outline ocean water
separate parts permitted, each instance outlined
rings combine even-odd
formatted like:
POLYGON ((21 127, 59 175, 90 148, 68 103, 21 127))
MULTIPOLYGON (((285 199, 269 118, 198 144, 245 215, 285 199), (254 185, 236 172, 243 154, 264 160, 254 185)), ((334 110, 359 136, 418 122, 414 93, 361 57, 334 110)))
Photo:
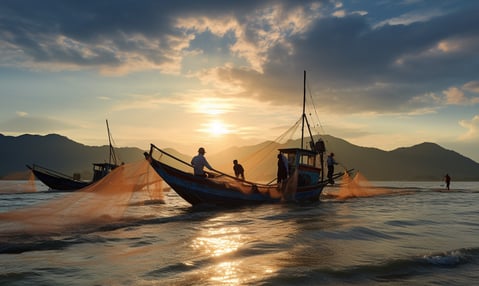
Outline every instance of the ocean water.
MULTIPOLYGON (((203 209, 192 207, 171 191, 165 194, 164 203, 130 205, 122 219, 88 227, 79 226, 72 230, 45 235, 23 234, 12 235, 0 229, 0 285, 473 285, 479 282, 479 182, 453 182, 450 191, 445 191, 440 182, 370 182, 374 186, 389 190, 388 194, 340 199, 325 194, 335 194, 338 188, 329 187, 324 190, 325 195, 319 203, 301 204, 288 203, 228 209, 214 208, 203 209)), ((2 222, 2 215, 39 205, 73 195, 69 193, 50 193, 42 183, 36 182, 37 193, 22 193, 22 182, 0 181, 0 190, 10 190, 0 194, 0 226, 2 222)), ((59 219, 69 219, 65 213, 58 213, 59 219)))

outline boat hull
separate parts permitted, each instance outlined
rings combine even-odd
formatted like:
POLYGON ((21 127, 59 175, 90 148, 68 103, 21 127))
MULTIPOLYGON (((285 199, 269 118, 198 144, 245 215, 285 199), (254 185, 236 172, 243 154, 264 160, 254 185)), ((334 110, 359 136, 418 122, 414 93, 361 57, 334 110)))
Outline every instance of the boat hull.
MULTIPOLYGON (((153 168, 174 191, 181 197, 192 205, 238 206, 245 205, 251 205, 267 203, 278 203, 285 200, 284 198, 270 196, 268 192, 254 191, 246 193, 225 183, 216 182, 207 178, 199 177, 179 170, 151 158, 151 164, 153 168)), ((318 201, 325 184, 319 184, 317 185, 300 188, 287 200, 298 201, 318 201)))
POLYGON ((53 191, 75 191, 85 187, 91 184, 93 182, 80 181, 71 179, 67 177, 63 177, 55 174, 51 174, 35 168, 34 167, 26 166, 31 169, 37 179, 38 179, 47 186, 53 191))

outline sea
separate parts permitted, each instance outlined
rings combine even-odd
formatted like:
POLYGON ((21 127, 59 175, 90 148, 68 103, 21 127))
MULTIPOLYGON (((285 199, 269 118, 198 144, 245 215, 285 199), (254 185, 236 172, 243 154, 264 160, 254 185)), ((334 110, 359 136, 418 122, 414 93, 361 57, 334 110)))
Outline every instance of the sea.
MULTIPOLYGON (((99 221, 86 227, 77 224, 73 229, 51 233, 31 232, 12 234, 5 219, 9 214, 19 212, 33 218, 38 216, 36 206, 48 205, 73 195, 72 193, 50 192, 46 186, 35 180, 36 192, 23 192, 24 181, 0 181, 0 189, 9 190, 0 193, 0 266, 0 285, 256 285, 477 285, 479 281, 479 182, 451 182, 451 190, 446 190, 442 182, 369 182, 373 189, 388 190, 374 195, 350 197, 339 199, 333 195, 341 186, 327 186, 320 202, 306 203, 289 202, 235 208, 193 207, 183 200, 172 190, 166 191, 162 203, 132 204, 122 219, 99 221)), ((53 213, 42 222, 47 226, 54 219, 69 221, 69 212, 53 213)))

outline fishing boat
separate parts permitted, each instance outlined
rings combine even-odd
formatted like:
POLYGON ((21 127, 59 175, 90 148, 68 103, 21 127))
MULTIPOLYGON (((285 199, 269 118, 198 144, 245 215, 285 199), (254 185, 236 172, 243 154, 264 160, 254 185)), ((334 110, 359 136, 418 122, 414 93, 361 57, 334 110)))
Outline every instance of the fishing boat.
POLYGON ((84 180, 81 180, 79 174, 75 174, 71 176, 62 173, 39 165, 38 164, 26 165, 26 167, 32 171, 36 178, 49 187, 49 191, 75 191, 83 188, 101 179, 110 173, 115 168, 118 166, 117 162, 117 158, 111 139, 111 134, 109 128, 108 121, 106 121, 109 141, 109 162, 101 163, 93 163, 93 179, 88 181, 84 180))
MULTIPOLYGON (((311 139, 313 139, 305 113, 306 89, 304 87, 301 139, 301 146, 297 148, 283 148, 276 150, 286 158, 289 170, 289 177, 284 183, 263 183, 246 181, 217 170, 209 171, 207 177, 196 176, 192 173, 193 165, 151 144, 149 153, 145 152, 145 157, 150 163, 153 168, 177 194, 192 205, 236 206, 269 203, 275 203, 287 201, 300 202, 310 202, 319 201, 322 190, 328 184, 329 180, 324 178, 324 163, 323 156, 326 150, 324 143, 321 139, 309 141, 309 149, 304 148, 304 128, 306 123, 311 139)), ((350 171, 346 171, 334 174, 333 179, 339 178, 350 171)), ((306 87, 306 70, 304 76, 304 84, 306 87)))

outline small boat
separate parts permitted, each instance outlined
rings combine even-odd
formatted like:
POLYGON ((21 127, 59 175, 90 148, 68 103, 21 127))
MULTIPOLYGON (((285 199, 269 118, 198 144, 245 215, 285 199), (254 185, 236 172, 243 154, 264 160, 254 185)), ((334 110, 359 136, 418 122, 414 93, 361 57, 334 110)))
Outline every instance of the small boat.
POLYGON ((118 166, 116 164, 106 163, 93 163, 93 179, 90 181, 85 181, 81 180, 76 176, 69 176, 53 170, 37 165, 38 164, 26 165, 27 169, 28 168, 32 171, 36 178, 49 187, 50 191, 75 191, 85 187, 99 180, 104 177, 112 170, 118 166))
MULTIPOLYGON (((322 190, 329 183, 328 179, 324 179, 324 162, 323 157, 325 150, 324 142, 320 139, 316 142, 312 140, 309 145, 310 149, 303 148, 304 127, 306 122, 309 131, 309 124, 306 117, 304 104, 306 96, 304 90, 302 122, 301 148, 288 148, 278 149, 278 152, 287 158, 289 169, 289 177, 285 183, 261 183, 242 180, 217 170, 208 173, 207 177, 195 176, 192 172, 192 165, 169 153, 151 144, 149 153, 145 152, 145 157, 150 163, 153 168, 177 194, 192 205, 236 206, 269 203, 276 203, 284 201, 305 202, 319 201, 322 190)), ((350 171, 334 174, 334 180, 340 177, 350 171)), ((304 80, 306 85, 306 72, 304 72, 304 80)), ((310 131, 311 139, 313 139, 310 131)))
POLYGON ((32 171, 36 178, 49 187, 50 191, 75 191, 83 188, 101 179, 110 173, 115 168, 118 166, 117 161, 117 157, 111 141, 111 136, 108 124, 108 121, 106 121, 109 140, 110 152, 110 158, 108 163, 93 163, 93 177, 91 181, 80 180, 80 175, 74 174, 74 176, 70 176, 41 166, 37 164, 27 165, 25 166, 32 171))

